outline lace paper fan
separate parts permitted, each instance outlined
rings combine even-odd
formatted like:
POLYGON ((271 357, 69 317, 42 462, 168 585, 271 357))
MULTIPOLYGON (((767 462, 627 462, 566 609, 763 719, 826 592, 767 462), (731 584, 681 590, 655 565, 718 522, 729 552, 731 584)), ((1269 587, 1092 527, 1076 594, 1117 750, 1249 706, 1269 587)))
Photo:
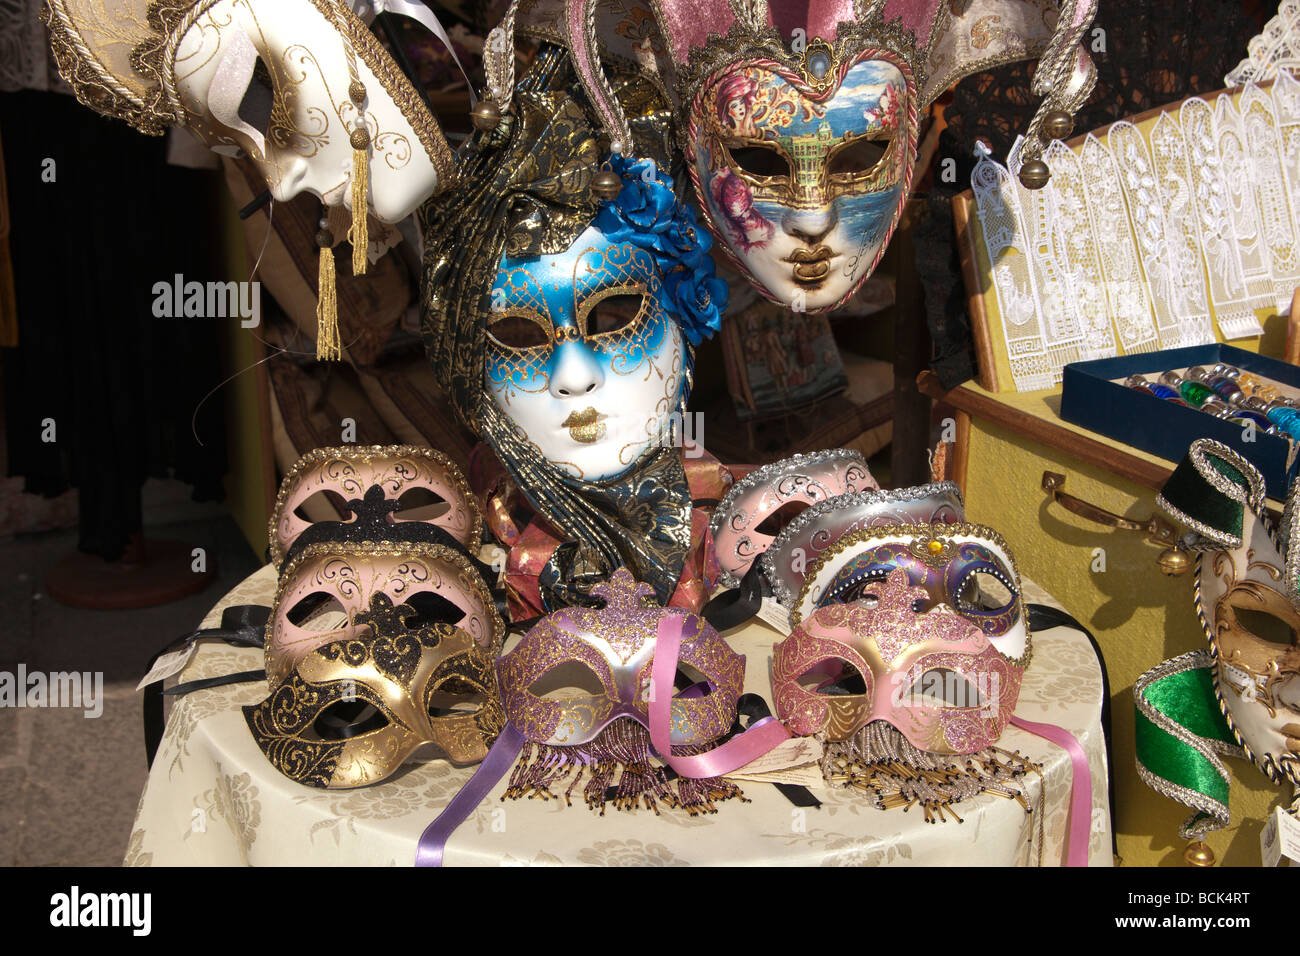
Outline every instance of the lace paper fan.
POLYGON ((1277 15, 1268 21, 1262 33, 1252 38, 1247 45, 1247 58, 1242 60, 1225 78, 1226 86, 1237 87, 1249 82, 1260 83, 1278 76, 1280 71, 1300 71, 1300 0, 1282 0, 1277 15))
POLYGON ((1068 144, 1055 141, 1045 153, 1054 174, 1046 188, 1032 193, 1018 184, 1019 140, 1004 167, 983 150, 972 176, 970 239, 988 331, 980 382, 992 390, 1032 391, 1057 385, 1068 362, 1262 335, 1261 314, 1284 314, 1300 278, 1300 81, 1283 71, 1276 81, 1261 87, 1250 83, 1207 100, 1194 97, 1131 121, 1122 121, 1068 144))

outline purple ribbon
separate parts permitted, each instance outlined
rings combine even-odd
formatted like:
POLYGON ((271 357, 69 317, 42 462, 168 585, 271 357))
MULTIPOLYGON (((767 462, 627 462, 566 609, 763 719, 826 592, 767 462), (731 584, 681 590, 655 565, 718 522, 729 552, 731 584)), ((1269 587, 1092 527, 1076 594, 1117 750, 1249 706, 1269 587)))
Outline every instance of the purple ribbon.
POLYGON ((1075 736, 1065 729, 1055 725, 1024 720, 1013 715, 1010 720, 1012 724, 1064 748, 1070 756, 1072 767, 1072 781, 1067 858, 1066 865, 1072 867, 1086 867, 1088 863, 1088 850, 1091 820, 1092 794, 1092 780, 1086 754, 1075 736))
POLYGON ((419 840, 415 865, 419 867, 441 867, 447 842, 452 834, 487 796, 495 784, 507 773, 518 757, 525 742, 523 735, 508 722, 483 761, 472 776, 462 787, 435 820, 426 827, 419 840))
MULTIPOLYGON (((773 717, 763 718, 723 745, 698 756, 673 756, 671 748, 671 707, 673 682, 679 658, 684 616, 673 615, 660 620, 651 677, 653 696, 650 704, 649 725, 652 746, 663 761, 683 777, 698 778, 722 776, 751 762, 790 737, 789 731, 773 717)), ((434 821, 426 828, 419 839, 415 864, 419 867, 442 867, 446 842, 513 765, 523 748, 526 738, 508 722, 480 766, 434 821)), ((679 698, 702 696, 707 686, 703 681, 684 690, 679 698)))

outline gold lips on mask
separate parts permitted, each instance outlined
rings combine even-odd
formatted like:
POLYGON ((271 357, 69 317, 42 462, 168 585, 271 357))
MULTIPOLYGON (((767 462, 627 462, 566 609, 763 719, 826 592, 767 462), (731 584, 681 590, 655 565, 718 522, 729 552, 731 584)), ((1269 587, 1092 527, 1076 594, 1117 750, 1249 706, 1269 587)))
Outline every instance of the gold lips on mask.
POLYGON ((830 269, 830 261, 834 256, 833 250, 824 244, 811 249, 796 249, 784 260, 793 265, 793 274, 795 281, 803 283, 817 283, 826 277, 830 269))
POLYGON ((583 444, 592 444, 600 440, 606 432, 606 427, 604 423, 599 421, 600 415, 594 407, 589 407, 581 411, 573 411, 566 417, 561 427, 568 428, 573 440, 583 444))

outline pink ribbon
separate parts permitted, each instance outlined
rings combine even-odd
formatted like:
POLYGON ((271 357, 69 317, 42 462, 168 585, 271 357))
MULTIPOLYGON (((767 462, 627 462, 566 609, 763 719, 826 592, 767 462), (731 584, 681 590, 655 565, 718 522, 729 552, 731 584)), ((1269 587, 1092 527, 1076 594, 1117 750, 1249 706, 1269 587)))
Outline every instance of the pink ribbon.
MULTIPOLYGON (((649 708, 649 729, 654 749, 660 758, 681 776, 691 778, 719 777, 746 765, 790 738, 790 733, 780 722, 771 717, 763 718, 724 744, 703 754, 692 756, 673 756, 671 741, 671 707, 673 699, 673 684, 679 658, 681 641, 687 615, 666 615, 659 622, 651 676, 651 698, 649 708)), ((700 619, 690 616, 694 627, 698 629, 700 619)))
POLYGON ((1075 736, 1068 731, 1056 725, 1025 720, 1013 715, 1010 720, 1012 724, 1064 748, 1070 756, 1072 767, 1072 785, 1069 815, 1069 833, 1066 865, 1072 867, 1086 867, 1088 863, 1088 853, 1091 819, 1092 795, 1092 780, 1086 754, 1075 736))

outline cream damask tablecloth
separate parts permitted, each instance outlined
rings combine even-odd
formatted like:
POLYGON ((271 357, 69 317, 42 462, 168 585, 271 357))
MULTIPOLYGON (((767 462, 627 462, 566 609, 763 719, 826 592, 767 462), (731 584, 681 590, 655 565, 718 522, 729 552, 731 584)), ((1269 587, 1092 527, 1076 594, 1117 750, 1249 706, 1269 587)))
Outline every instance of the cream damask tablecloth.
MULTIPOLYGON (((579 803, 566 808, 561 800, 502 801, 503 779, 448 842, 445 865, 673 865, 706 864, 819 865, 1037 865, 1058 865, 1063 861, 1072 769, 1065 750, 1015 727, 1008 727, 999 745, 1043 763, 1043 782, 1031 773, 1023 783, 1030 807, 1044 806, 1041 847, 1037 821, 1016 802, 986 794, 958 806, 964 821, 927 824, 919 811, 873 810, 852 790, 817 789, 821 808, 797 809, 770 783, 746 782, 742 788, 751 802, 723 801, 714 815, 608 811, 602 818, 579 803)), ((125 861, 126 865, 412 865, 419 835, 474 771, 436 758, 413 764, 382 785, 350 791, 323 791, 293 783, 276 772, 257 748, 238 707, 264 699, 264 683, 221 686, 191 693, 176 704, 142 796, 125 861)), ((1103 683, 1086 636, 1066 627, 1034 633, 1034 656, 1023 683, 1016 715, 1029 720, 1056 724, 1074 733, 1088 754, 1092 774, 1091 865, 1112 864, 1106 764, 1100 722, 1103 683)), ((777 631, 754 622, 726 635, 733 647, 747 656, 746 690, 770 699, 768 662, 777 631)), ((189 680, 260 668, 261 651, 211 642, 202 644, 178 679, 189 680)), ((206 617, 202 627, 217 627, 222 609, 231 604, 270 604, 276 584, 270 565, 242 582, 206 617)), ((1025 599, 1039 603, 1056 603, 1027 581, 1025 599)))

